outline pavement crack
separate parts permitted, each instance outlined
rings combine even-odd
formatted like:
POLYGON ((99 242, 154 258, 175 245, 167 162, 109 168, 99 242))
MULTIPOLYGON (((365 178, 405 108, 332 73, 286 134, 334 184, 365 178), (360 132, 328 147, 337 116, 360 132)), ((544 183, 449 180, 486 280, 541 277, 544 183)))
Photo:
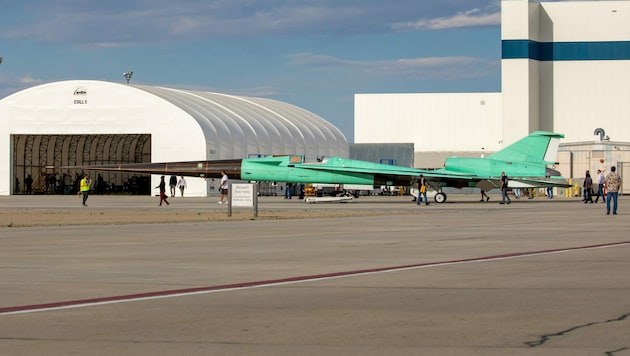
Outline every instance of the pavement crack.
POLYGON ((630 347, 625 347, 614 350, 605 352, 605 355, 609 356, 613 356, 618 353, 624 351, 625 351, 630 349, 630 347))
MULTIPOLYGON (((600 321, 592 322, 572 327, 565 330, 559 332, 541 335, 538 340, 532 341, 528 341, 524 343, 530 347, 537 347, 542 345, 548 341, 555 337, 563 336, 577 330, 588 327, 596 325, 622 321, 626 319, 630 316, 630 313, 626 313, 616 318, 610 319, 604 321, 600 321)), ((617 352, 617 350, 612 352, 617 352)))

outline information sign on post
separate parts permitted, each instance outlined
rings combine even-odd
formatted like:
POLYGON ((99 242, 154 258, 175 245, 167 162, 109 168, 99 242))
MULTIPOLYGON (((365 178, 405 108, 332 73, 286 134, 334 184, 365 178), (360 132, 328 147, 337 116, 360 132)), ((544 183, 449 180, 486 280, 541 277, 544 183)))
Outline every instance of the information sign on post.
POLYGON ((257 189, 257 184, 251 183, 230 183, 228 189, 229 187, 229 197, 228 216, 232 216, 232 207, 243 207, 247 208, 251 207, 254 213, 254 217, 257 217, 258 210, 257 189))

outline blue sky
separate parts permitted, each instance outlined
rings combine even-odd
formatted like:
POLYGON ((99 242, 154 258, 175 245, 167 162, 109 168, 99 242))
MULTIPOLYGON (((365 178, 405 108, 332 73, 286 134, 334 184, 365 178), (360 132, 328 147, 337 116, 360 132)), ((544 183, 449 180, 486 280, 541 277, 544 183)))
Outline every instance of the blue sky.
POLYGON ((300 106, 336 125, 353 143, 354 93, 462 92, 500 92, 500 0, 237 0, 132 0, 123 1, 71 0, 3 1, 0 15, 0 57, 4 58, 0 68, 0 98, 29 87, 49 82, 73 79, 90 79, 125 83, 123 72, 133 70, 132 83, 217 92, 239 95, 267 97, 300 106))

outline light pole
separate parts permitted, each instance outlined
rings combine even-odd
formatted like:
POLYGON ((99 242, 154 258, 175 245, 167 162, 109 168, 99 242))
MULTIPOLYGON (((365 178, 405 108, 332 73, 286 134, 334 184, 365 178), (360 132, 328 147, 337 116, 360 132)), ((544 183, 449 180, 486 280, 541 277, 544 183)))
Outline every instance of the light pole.
POLYGON ((126 71, 128 72, 124 72, 123 75, 125 78, 127 82, 128 85, 129 83, 129 82, 133 74, 133 71, 126 71))

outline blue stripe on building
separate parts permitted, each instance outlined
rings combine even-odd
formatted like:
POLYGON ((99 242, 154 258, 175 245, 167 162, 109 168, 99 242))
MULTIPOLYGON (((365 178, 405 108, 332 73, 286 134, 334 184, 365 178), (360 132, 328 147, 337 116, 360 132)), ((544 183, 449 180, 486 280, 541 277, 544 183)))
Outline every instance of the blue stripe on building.
POLYGON ((630 60, 630 41, 583 42, 539 42, 528 40, 502 40, 502 59, 531 59, 541 61, 569 61, 602 60, 630 60))

